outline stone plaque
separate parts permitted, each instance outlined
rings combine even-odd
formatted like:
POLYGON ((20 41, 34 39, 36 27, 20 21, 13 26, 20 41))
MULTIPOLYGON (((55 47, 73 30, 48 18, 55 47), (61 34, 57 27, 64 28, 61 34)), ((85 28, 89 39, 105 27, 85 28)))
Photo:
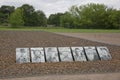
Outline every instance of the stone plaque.
POLYGON ((58 52, 56 47, 46 47, 45 50, 46 58, 47 62, 59 62, 58 52))
POLYGON ((16 48, 16 62, 19 63, 26 63, 30 62, 30 59, 29 48, 16 48))
POLYGON ((87 61, 86 58, 83 47, 71 47, 73 54, 73 58, 74 56, 75 61, 87 61))
POLYGON ((107 47, 97 47, 97 50, 99 55, 102 61, 103 60, 108 60, 112 59, 112 58, 107 47))
POLYGON ((59 52, 61 61, 66 61, 64 62, 68 61, 71 62, 69 61, 73 61, 72 55, 71 52, 70 47, 60 47, 58 48, 59 52))
POLYGON ((86 54, 88 60, 90 61, 94 61, 99 60, 99 57, 95 48, 96 47, 84 47, 86 54))
POLYGON ((41 48, 31 48, 31 59, 33 63, 45 62, 44 52, 43 48, 39 47, 41 48))

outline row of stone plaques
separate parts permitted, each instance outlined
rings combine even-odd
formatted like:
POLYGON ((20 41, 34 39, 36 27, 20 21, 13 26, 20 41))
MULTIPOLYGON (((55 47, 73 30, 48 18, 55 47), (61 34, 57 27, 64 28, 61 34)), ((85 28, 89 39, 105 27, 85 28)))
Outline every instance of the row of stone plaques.
POLYGON ((31 62, 35 63, 44 62, 58 62, 62 61, 65 62, 80 61, 89 61, 104 60, 110 60, 112 58, 107 47, 92 47, 88 46, 90 47, 57 47, 59 48, 53 47, 49 47, 41 48, 43 47, 33 48, 16 48, 16 62, 19 63, 26 63, 31 62))

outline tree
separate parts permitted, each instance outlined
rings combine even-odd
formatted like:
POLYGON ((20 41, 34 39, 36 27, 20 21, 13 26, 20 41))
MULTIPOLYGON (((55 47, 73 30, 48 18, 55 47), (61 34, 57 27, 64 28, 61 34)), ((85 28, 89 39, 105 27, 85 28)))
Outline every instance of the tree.
POLYGON ((105 20, 104 22, 105 13, 107 8, 105 5, 101 4, 95 4, 91 3, 91 4, 84 5, 77 7, 75 6, 71 7, 70 12, 72 15, 76 17, 77 21, 80 21, 76 23, 78 23, 84 28, 102 28, 100 27, 104 28, 101 26, 105 26, 104 25, 105 20))
POLYGON ((74 28, 74 17, 68 12, 64 13, 64 14, 65 15, 61 16, 61 20, 60 23, 61 21, 60 25, 66 28, 74 28))
POLYGON ((44 13, 45 12, 38 10, 40 11, 34 11, 36 12, 32 13, 31 17, 30 15, 31 21, 30 22, 32 23, 31 26, 47 26, 47 19, 44 13))
POLYGON ((34 7, 28 4, 25 4, 20 7, 23 9, 23 13, 24 17, 23 16, 24 21, 24 25, 27 26, 33 26, 34 22, 33 24, 34 21, 31 19, 35 17, 32 17, 35 11, 34 7))
POLYGON ((120 10, 118 10, 110 8, 109 10, 108 8, 106 15, 108 16, 106 20, 107 21, 106 26, 106 28, 115 29, 119 29, 120 27, 120 16, 119 18, 120 14, 120 10))
POLYGON ((51 14, 48 19, 48 24, 51 25, 60 26, 60 19, 63 14, 64 13, 58 13, 56 14, 51 14))
POLYGON ((47 19, 43 11, 38 10, 37 12, 36 10, 37 18, 37 26, 47 26, 47 19))
POLYGON ((0 11, 0 23, 3 24, 8 24, 8 20, 11 13, 13 13, 15 9, 14 6, 10 6, 5 5, 1 6, 0 11))
POLYGON ((15 8, 16 7, 12 6, 3 5, 2 7, 1 5, 0 12, 1 12, 5 14, 6 14, 10 15, 13 11, 14 13, 15 8))
POLYGON ((9 21, 12 26, 15 27, 24 25, 23 14, 23 9, 21 8, 17 8, 10 16, 10 17, 9 21))
POLYGON ((4 16, 4 14, 0 12, 0 24, 2 24, 6 22, 6 18, 5 20, 6 16, 5 14, 4 16))
POLYGON ((111 8, 110 8, 103 4, 99 4, 89 3, 91 4, 84 5, 77 7, 78 6, 73 6, 70 8, 68 13, 67 14, 63 14, 65 15, 61 18, 61 22, 62 26, 66 27, 65 26, 66 23, 70 25, 71 27, 69 28, 80 28, 95 29, 118 29, 120 26, 120 14, 119 10, 118 10, 111 8))
POLYGON ((27 26, 46 26, 47 24, 47 19, 43 11, 37 10, 39 11, 35 11, 34 7, 28 4, 25 4, 20 7, 23 9, 24 13, 23 12, 24 18, 24 25, 27 26))

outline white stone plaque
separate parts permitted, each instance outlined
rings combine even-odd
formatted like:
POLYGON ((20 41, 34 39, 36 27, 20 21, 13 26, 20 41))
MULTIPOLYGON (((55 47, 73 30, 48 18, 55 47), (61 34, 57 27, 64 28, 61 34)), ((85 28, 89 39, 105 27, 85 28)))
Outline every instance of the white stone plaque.
POLYGON ((58 47, 59 52, 61 61, 68 62, 66 61, 70 62, 73 61, 72 55, 71 52, 70 47, 58 47))
POLYGON ((43 48, 39 47, 40 48, 31 48, 31 59, 33 63, 45 62, 44 52, 43 48))
POLYGON ((56 47, 46 47, 45 50, 46 58, 47 62, 59 62, 58 52, 56 47))
POLYGON ((16 48, 16 62, 19 63, 26 63, 30 62, 30 59, 29 48, 16 48))
POLYGON ((87 57, 89 61, 94 61, 99 60, 99 57, 95 48, 96 47, 84 47, 86 54, 87 57))
POLYGON ((74 56, 75 61, 87 61, 86 58, 83 47, 71 47, 73 54, 73 58, 74 56))
POLYGON ((102 61, 103 60, 108 60, 112 59, 112 58, 109 51, 107 47, 97 47, 97 50, 99 55, 102 61))

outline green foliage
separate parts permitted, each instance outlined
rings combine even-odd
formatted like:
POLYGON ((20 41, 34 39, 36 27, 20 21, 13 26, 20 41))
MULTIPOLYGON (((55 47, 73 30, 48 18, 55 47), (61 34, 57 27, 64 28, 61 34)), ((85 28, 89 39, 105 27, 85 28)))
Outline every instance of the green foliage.
POLYGON ((36 19, 37 17, 36 22, 37 22, 36 25, 39 26, 47 26, 47 19, 44 13, 45 12, 38 10, 40 11, 36 11, 36 16, 37 14, 36 19))
POLYGON ((60 26, 60 22, 61 16, 64 14, 62 13, 59 13, 55 14, 51 14, 48 19, 48 23, 49 25, 60 26))
POLYGON ((40 11, 35 11, 34 7, 28 4, 25 4, 20 7, 22 8, 24 12, 23 13, 24 22, 24 26, 46 26, 47 24, 47 19, 44 13, 45 12, 43 12, 39 10, 40 11))
POLYGON ((0 23, 1 25, 6 24, 8 24, 8 20, 11 13, 13 13, 15 9, 14 6, 8 6, 4 5, 0 7, 0 23))
POLYGON ((39 11, 35 11, 34 7, 32 5, 26 4, 23 5, 15 10, 14 6, 8 6, 4 5, 0 7, 0 25, 8 25, 10 24, 16 26, 22 26, 20 25, 29 26, 47 26, 47 24, 54 26, 59 26, 67 28, 82 29, 120 29, 120 10, 115 10, 117 9, 110 8, 103 4, 98 4, 90 3, 90 4, 78 6, 75 6, 75 5, 70 8, 69 11, 65 12, 66 13, 61 13, 51 14, 47 20, 46 16, 43 11, 37 10, 39 11))
POLYGON ((112 10, 114 9, 109 9, 107 14, 108 16, 107 20, 108 24, 106 25, 109 25, 105 27, 113 28, 114 27, 116 29, 120 29, 120 16, 119 18, 120 14, 120 10, 114 10, 116 9, 112 10))
POLYGON ((63 27, 67 27, 66 24, 68 25, 68 24, 73 28, 79 28, 94 29, 118 29, 120 26, 119 27, 120 23, 120 14, 118 10, 111 8, 108 7, 103 4, 96 4, 90 3, 92 4, 83 5, 78 7, 76 6, 72 6, 69 11, 67 15, 66 13, 62 16, 61 20, 61 24, 63 27))
POLYGON ((0 24, 4 23, 5 21, 5 15, 4 14, 0 12, 0 24))
POLYGON ((16 12, 13 12, 10 16, 10 17, 9 21, 12 26, 17 27, 18 26, 22 26, 24 24, 23 15, 23 10, 20 8, 18 8, 14 11, 16 12))
POLYGON ((65 27, 66 28, 73 28, 74 26, 74 17, 72 17, 72 15, 68 12, 67 12, 62 16, 61 17, 61 26, 65 27))
POLYGON ((1 5, 0 12, 1 12, 5 14, 9 14, 13 12, 15 8, 13 7, 15 6, 9 6, 3 5, 2 7, 1 5))
POLYGON ((32 6, 28 4, 25 4, 20 7, 23 9, 23 13, 24 25, 27 26, 33 26, 34 23, 33 22, 32 18, 34 18, 34 11, 35 11, 33 6, 32 6))

